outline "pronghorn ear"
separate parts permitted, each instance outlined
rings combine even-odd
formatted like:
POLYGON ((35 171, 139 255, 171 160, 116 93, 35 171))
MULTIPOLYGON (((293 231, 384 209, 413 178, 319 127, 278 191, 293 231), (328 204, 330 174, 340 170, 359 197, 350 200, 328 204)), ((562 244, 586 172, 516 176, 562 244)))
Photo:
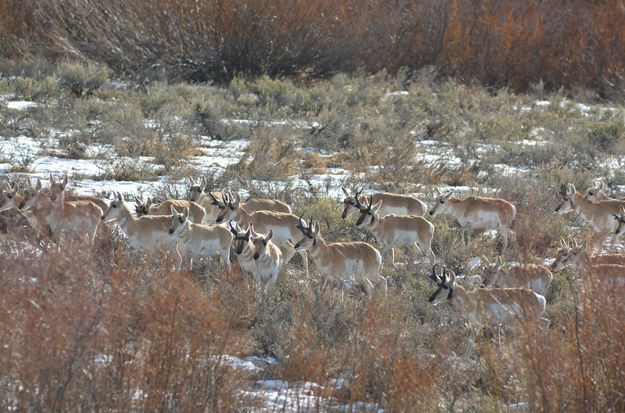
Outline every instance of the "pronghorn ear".
POLYGON ((442 193, 438 187, 435 187, 435 190, 438 196, 442 196, 442 193))
POLYGON ((569 183, 567 185, 568 192, 570 195, 574 195, 576 193, 576 189, 574 185, 575 184, 569 183))
POLYGON ((121 201, 119 202, 123 201, 121 193, 117 192, 117 197, 118 201, 121 201))
POLYGON ((201 185, 202 191, 206 192, 206 184, 207 186, 206 178, 203 176, 202 175, 201 181, 201 185))
POLYGON ((585 250, 587 245, 585 240, 581 245, 577 246, 576 251, 577 254, 581 253, 585 250))
POLYGON ((68 178, 67 173, 65 173, 63 178, 63 182, 62 187, 64 189, 68 182, 68 178))
POLYGON ((35 190, 37 191, 41 190, 42 186, 41 181, 38 177, 37 180, 37 182, 35 186, 35 190))
POLYGON ((153 202, 151 198, 149 197, 148 196, 146 203, 146 207, 149 209, 153 202))
POLYGON ((190 186, 195 186, 195 183, 193 178, 189 175, 187 176, 190 184, 190 186))
POLYGON ((381 200, 376 203, 376 204, 371 207, 371 210, 375 213, 377 213, 381 208, 383 201, 381 200))
POLYGON ((350 197, 351 196, 345 187, 341 186, 341 188, 343 192, 346 197, 350 197))
POLYGON ((55 179, 53 175, 54 174, 50 174, 50 181, 51 185, 55 185, 56 183, 55 179))
POLYGON ((138 206, 142 205, 142 202, 140 198, 136 196, 135 197, 135 202, 138 206))
POLYGON ((501 267, 503 263, 502 258, 501 256, 497 256, 496 259, 496 265, 498 269, 501 267))
POLYGON ((268 234, 264 239, 264 243, 265 245, 272 239, 273 235, 273 229, 270 229, 268 234))
POLYGON ((492 264, 489 259, 485 256, 483 255, 481 258, 484 263, 488 266, 491 266, 492 264))
POLYGON ((455 188, 453 188, 444 196, 448 199, 454 194, 455 190, 455 188))
POLYGON ((186 205, 183 212, 183 217, 186 219, 189 215, 189 209, 186 205))
POLYGON ((320 232, 320 227, 319 222, 315 221, 313 221, 311 225, 314 225, 313 234, 316 236, 318 236, 320 232))
POLYGON ((170 204, 170 211, 173 217, 174 216, 178 213, 177 212, 172 204, 171 206, 170 204))

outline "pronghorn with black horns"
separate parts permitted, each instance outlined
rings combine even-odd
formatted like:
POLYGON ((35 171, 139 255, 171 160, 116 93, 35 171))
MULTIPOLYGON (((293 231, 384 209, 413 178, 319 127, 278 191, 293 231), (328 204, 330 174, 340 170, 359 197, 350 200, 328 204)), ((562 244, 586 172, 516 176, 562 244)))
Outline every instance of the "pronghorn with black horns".
POLYGON ((321 236, 319 223, 311 220, 307 225, 300 216, 296 227, 304 235, 295 245, 296 249, 308 250, 312 259, 323 278, 333 281, 343 282, 350 280, 352 276, 363 286, 367 295, 371 296, 374 286, 380 286, 385 297, 387 293, 387 280, 380 273, 382 258, 380 252, 368 243, 359 241, 328 243, 321 236))
POLYGON ((468 346, 465 353, 464 358, 468 358, 477 334, 484 326, 498 327, 502 324, 512 319, 535 322, 539 328, 539 317, 545 311, 546 301, 544 296, 525 288, 481 288, 471 292, 466 291, 463 287, 455 282, 456 277, 453 271, 443 266, 442 276, 436 273, 437 263, 432 268, 430 279, 436 283, 438 289, 429 297, 429 302, 434 302, 444 290, 447 299, 460 311, 462 315, 469 323, 472 328, 468 346))
POLYGON ((172 206, 170 206, 171 222, 169 230, 169 234, 176 238, 177 244, 176 251, 179 258, 178 271, 182 268, 183 260, 189 263, 189 270, 193 270, 193 258, 207 257, 217 255, 221 256, 226 272, 230 272, 230 264, 229 257, 233 236, 229 229, 221 225, 203 224, 198 224, 194 223, 189 220, 189 210, 186 206, 181 214, 172 206))
POLYGON ((282 254, 280 250, 271 240, 274 231, 271 231, 266 235, 255 233, 253 224, 250 222, 246 231, 242 232, 235 220, 230 220, 228 224, 230 232, 234 235, 235 250, 241 270, 254 278, 258 291, 264 290, 265 293, 270 292, 273 288, 283 264, 282 254), (266 287, 261 287, 264 282, 266 287))
MULTIPOLYGON (((413 196, 407 195, 388 193, 375 193, 371 195, 374 203, 382 201, 382 206, 378 213, 382 216, 393 214, 404 215, 409 215, 424 216, 427 211, 427 206, 424 202, 413 196)), ((342 218, 344 219, 348 216, 352 209, 358 210, 365 198, 362 194, 363 189, 357 190, 354 194, 350 194, 346 187, 341 187, 344 194, 342 218)))
MULTIPOLYGON (((296 251, 293 244, 299 237, 299 232, 297 229, 298 217, 290 213, 268 211, 264 210, 251 212, 241 205, 239 196, 236 192, 230 195, 224 194, 223 199, 225 207, 216 220, 218 224, 232 220, 236 221, 241 227, 245 228, 251 223, 253 223, 254 230, 260 233, 268 233, 273 229, 273 236, 272 241, 277 245, 286 249, 284 255, 283 266, 288 263, 296 251)), ((301 250, 297 251, 302 258, 305 272, 308 276, 308 263, 306 251, 301 250)))
POLYGON ((358 201, 357 206, 360 210, 360 215, 356 223, 357 226, 366 226, 371 232, 382 248, 383 257, 390 256, 391 265, 395 268, 394 253, 394 248, 417 246, 423 253, 430 257, 435 257, 431 247, 434 231, 434 226, 423 217, 414 215, 392 215, 381 216, 379 212, 383 206, 382 199, 373 205, 373 196, 369 196, 368 203, 365 199, 365 205, 361 205, 358 201))
POLYGON ((453 216, 458 222, 461 228, 461 235, 463 243, 467 245, 470 239, 470 230, 482 230, 497 229, 503 238, 502 254, 506 251, 508 244, 509 238, 515 239, 515 234, 510 228, 516 214, 516 207, 511 203, 503 199, 477 196, 469 196, 463 199, 452 198, 455 189, 451 189, 447 194, 443 194, 438 188, 435 188, 437 193, 435 204, 429 213, 432 217, 446 212, 453 216), (467 236, 465 241, 465 232, 467 236))

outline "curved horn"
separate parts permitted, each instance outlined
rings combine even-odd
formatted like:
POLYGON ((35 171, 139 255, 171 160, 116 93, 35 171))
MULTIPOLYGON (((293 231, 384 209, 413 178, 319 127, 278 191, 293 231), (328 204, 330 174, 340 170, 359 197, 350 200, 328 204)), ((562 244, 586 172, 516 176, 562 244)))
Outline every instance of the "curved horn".
POLYGON ((229 224, 229 228, 231 232, 235 235, 239 234, 237 229, 233 224, 234 220, 232 219, 228 221, 229 224))
POLYGON ((567 186, 563 183, 560 184, 560 189, 559 193, 562 195, 568 195, 567 188, 567 186))
POLYGON ((307 228, 306 227, 306 225, 305 221, 302 220, 302 218, 304 214, 302 213, 299 217, 297 227, 301 229, 307 228))
POLYGON ((439 264, 437 263, 435 263, 432 268, 432 272, 430 276, 428 277, 432 280, 438 285, 442 284, 441 283, 441 278, 437 275, 436 270, 437 266, 439 266, 439 264))

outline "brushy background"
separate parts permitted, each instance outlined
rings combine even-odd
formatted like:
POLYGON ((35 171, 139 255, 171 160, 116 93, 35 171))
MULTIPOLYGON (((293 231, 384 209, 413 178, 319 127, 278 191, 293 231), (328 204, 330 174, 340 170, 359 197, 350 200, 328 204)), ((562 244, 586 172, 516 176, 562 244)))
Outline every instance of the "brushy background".
MULTIPOLYGON (((614 197, 625 182, 623 167, 607 167, 603 161, 625 152, 622 100, 625 8, 621 1, 205 1, 99 2, 88 0, 0 1, 0 94, 39 103, 23 113, 0 106, 0 135, 10 140, 25 135, 47 145, 53 129, 75 131, 59 139, 56 155, 101 163, 106 179, 150 181, 165 176, 173 182, 200 171, 188 162, 199 150, 198 135, 224 140, 251 140, 241 161, 208 181, 213 188, 249 189, 253 195, 277 197, 290 203, 295 211, 320 220, 326 240, 367 239, 366 233, 340 218, 340 204, 326 192, 257 185, 259 181, 282 181, 335 167, 365 174, 345 185, 367 182, 384 191, 423 192, 430 203, 433 185, 466 185, 493 188, 517 205, 517 244, 505 258, 530 263, 554 256, 563 235, 596 241, 577 217, 553 215, 559 182, 572 182, 582 190, 597 176, 604 176, 614 197), (419 151, 415 140, 444 141, 461 160, 461 164, 413 162, 419 151), (270 119, 316 122, 313 129, 267 126, 270 119), (91 144, 113 147, 120 159, 86 152, 91 144), (496 172, 495 163, 527 169, 527 174, 506 176, 496 172), (298 151, 303 146, 329 151, 331 157, 298 151), (153 156, 154 169, 132 161, 142 156, 153 156), (257 120, 253 124, 221 122, 225 119, 257 120), (542 142, 533 146, 518 144, 523 138, 542 142), (575 102, 588 104, 588 110, 576 110, 575 102), (111 81, 121 81, 127 86, 111 88, 111 81)), ((531 412, 625 410, 625 311, 622 291, 607 291, 603 282, 568 269, 557 274, 547 296, 549 328, 505 326, 500 349, 495 330, 480 334, 467 364, 453 355, 463 354, 469 332, 460 314, 445 303, 433 308, 426 302, 433 289, 426 277, 431 268, 413 251, 397 251, 398 269, 383 267, 390 284, 388 300, 365 300, 359 291, 321 290, 321 280, 304 276, 298 256, 281 275, 275 293, 259 302, 249 282, 238 270, 226 275, 217 260, 199 260, 192 272, 174 272, 172 259, 129 252, 117 234, 103 231, 94 248, 76 246, 61 252, 51 245, 40 246, 19 216, 3 213, 0 224, 0 411, 251 411, 255 405, 240 393, 260 379, 309 380, 325 386, 319 396, 332 396, 356 411, 366 410, 360 402, 373 402, 386 411, 509 411, 523 405, 531 412), (231 368, 224 355, 276 357, 277 363, 252 373, 231 368), (346 381, 338 390, 329 383, 338 377, 346 381)), ((498 238, 474 236, 465 250, 452 219, 435 218, 434 253, 460 274, 480 274, 466 265, 470 258, 485 255, 492 260, 501 246, 498 238)), ((9 172, 32 172, 32 158, 25 157, 9 172)), ((173 187, 161 196, 187 196, 173 187)))

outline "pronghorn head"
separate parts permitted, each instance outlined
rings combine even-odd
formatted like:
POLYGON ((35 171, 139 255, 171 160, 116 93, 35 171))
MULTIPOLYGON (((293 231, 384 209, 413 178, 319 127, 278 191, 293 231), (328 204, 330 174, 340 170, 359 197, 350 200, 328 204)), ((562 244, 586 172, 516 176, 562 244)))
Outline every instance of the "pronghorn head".
POLYGON ((178 213, 174 207, 170 206, 172 216, 171 217, 171 224, 169 230, 169 234, 172 235, 177 232, 179 233, 180 231, 179 229, 184 227, 184 226, 187 221, 189 213, 189 208, 185 206, 182 214, 178 213))
POLYGON ((562 202, 556 207, 555 212, 559 214, 563 214, 574 210, 574 206, 576 190, 574 185, 571 183, 565 184, 561 184, 559 194, 562 198, 562 202))
POLYGON ((63 177, 62 181, 56 181, 53 175, 50 173, 50 200, 54 201, 60 197, 65 189, 68 182, 68 177, 66 172, 63 177))
POLYGON ((554 261, 550 267, 552 271, 557 271, 577 261, 577 260, 584 252, 586 247, 586 243, 578 245, 576 240, 567 242, 563 239, 561 239, 561 248, 558 250, 557 255, 554 261))
POLYGON ((152 201, 150 197, 147 198, 147 201, 143 202, 140 198, 136 197, 135 198, 135 213, 137 217, 146 216, 144 215, 149 215, 150 208, 152 205, 152 201))
POLYGON ((239 195, 235 192, 231 192, 228 194, 222 194, 223 198, 224 206, 220 212, 216 220, 217 223, 221 223, 235 218, 239 209, 240 205, 240 200, 239 195))
POLYGON ((220 197, 214 193, 209 191, 209 195, 211 199, 211 205, 215 205, 221 209, 225 209, 227 206, 225 201, 223 197, 225 196, 227 200, 228 199, 229 199, 227 194, 222 194, 222 197, 220 197))
MULTIPOLYGON (((455 285, 455 273, 451 270, 444 266, 443 267, 442 276, 437 274, 436 269, 440 264, 434 264, 432 268, 432 272, 429 277, 433 281, 435 282, 438 288, 436 290, 429 298, 427 301, 431 303, 435 301, 443 289, 449 290, 446 299, 451 299, 453 296, 453 289, 455 285)), ((437 301, 435 304, 439 303, 437 301)))
POLYGON ((19 195, 18 186, 13 187, 8 183, 8 191, 0 190, 0 211, 2 211, 17 207, 23 202, 22 199, 23 197, 19 195))
POLYGON ((617 235, 624 231, 625 217, 625 209, 623 206, 619 206, 619 214, 612 214, 617 221, 618 225, 615 231, 615 235, 617 235))
POLYGON ((300 216, 298 221, 297 228, 303 233, 304 237, 294 245, 294 249, 307 249, 316 244, 317 241, 320 237, 320 228, 318 222, 310 220, 308 224, 302 219, 302 216, 300 216))
POLYGON ((251 241, 254 246, 254 252, 253 259, 258 260, 265 250, 267 245, 270 241, 273 235, 273 229, 270 229, 269 233, 265 237, 261 234, 251 237, 251 241))
POLYGON ((235 250, 236 254, 238 255, 242 254, 246 246, 252 248, 253 246, 250 242, 252 235, 253 229, 253 225, 250 221, 247 231, 243 232, 235 221, 231 219, 229 222, 229 228, 232 234, 234 234, 235 250))
POLYGON ((382 205, 382 200, 378 201, 376 204, 372 205, 373 201, 373 196, 370 196, 364 207, 359 207, 360 211, 360 215, 356 223, 357 226, 364 225, 368 225, 373 224, 376 219, 378 219, 378 213, 382 205))
POLYGON ((448 202, 456 189, 451 189, 447 194, 443 194, 438 188, 435 188, 436 192, 436 201, 429 213, 432 217, 440 214, 446 212, 448 208, 448 202))
POLYGON ((497 256, 495 263, 491 263, 486 257, 482 257, 482 260, 485 262, 486 266, 484 267, 482 279, 482 287, 492 287, 496 285, 501 269, 503 262, 501 256, 497 256))
POLYGON ((17 207, 20 210, 26 210, 32 207, 37 201, 39 197, 46 196, 45 191, 42 190, 42 185, 39 177, 35 186, 31 186, 25 189, 24 189, 21 200, 17 207))
POLYGON ((342 218, 345 219, 350 211, 351 207, 356 207, 354 208, 360 209, 362 206, 359 199, 363 189, 357 190, 352 196, 346 188, 342 186, 341 188, 346 198, 343 201, 343 207, 342 218))
POLYGON ((605 193, 606 186, 604 182, 600 180, 593 180, 592 187, 588 188, 584 196, 588 200, 593 203, 608 199, 605 193))
POLYGON ((100 220, 107 222, 112 221, 121 217, 122 211, 124 204, 122 196, 119 192, 113 191, 113 198, 110 202, 108 208, 104 212, 100 220))
POLYGON ((202 177, 201 181, 196 183, 192 177, 188 175, 189 183, 190 183, 189 200, 194 202, 198 202, 202 194, 206 192, 206 181, 205 177, 202 177))

